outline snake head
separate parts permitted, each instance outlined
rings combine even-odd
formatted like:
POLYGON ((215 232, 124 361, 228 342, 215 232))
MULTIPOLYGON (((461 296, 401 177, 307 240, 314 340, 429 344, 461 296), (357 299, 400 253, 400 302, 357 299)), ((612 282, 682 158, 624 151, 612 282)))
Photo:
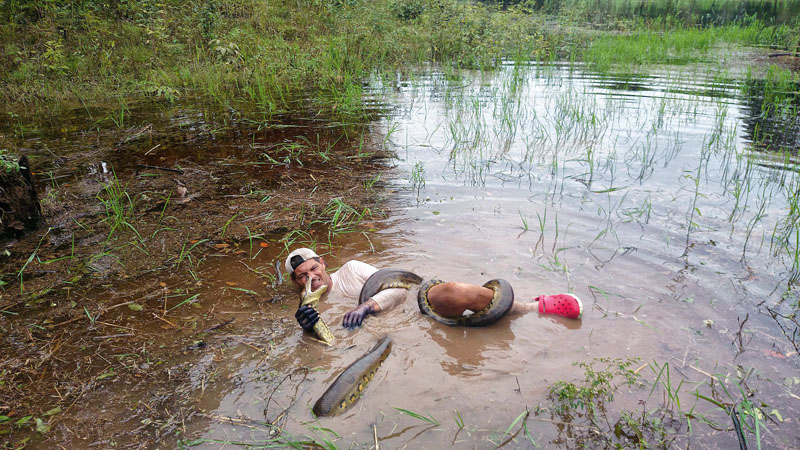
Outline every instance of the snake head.
POLYGON ((311 279, 309 276, 306 280, 304 290, 301 295, 302 303, 303 305, 310 304, 315 305, 326 291, 328 286, 324 284, 315 291, 311 291, 311 279))

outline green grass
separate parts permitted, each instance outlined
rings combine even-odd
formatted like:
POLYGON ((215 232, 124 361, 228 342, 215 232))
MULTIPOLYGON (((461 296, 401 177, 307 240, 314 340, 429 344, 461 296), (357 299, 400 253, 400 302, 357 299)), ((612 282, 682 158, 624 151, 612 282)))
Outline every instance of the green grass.
MULTIPOLYGON (((423 422, 431 424, 435 426, 439 426, 440 422, 431 415, 429 414, 426 415, 409 410, 401 408, 395 407, 394 409, 403 414, 414 418, 423 422)), ((462 423, 463 426, 463 420, 462 423)))
POLYGON ((773 46, 790 49, 797 46, 796 27, 785 25, 769 25, 759 20, 754 19, 743 22, 713 27, 699 27, 694 25, 668 24, 639 22, 620 33, 604 33, 591 38, 585 48, 575 50, 582 59, 601 71, 623 71, 656 64, 683 65, 710 60, 710 51, 723 44, 733 44, 753 46, 773 46))
POLYGON ((117 230, 123 227, 126 227, 133 231, 141 241, 141 237, 132 223, 135 216, 135 207, 137 200, 137 196, 131 196, 127 191, 127 186, 123 186, 112 169, 112 177, 110 181, 106 183, 96 197, 103 207, 105 212, 104 222, 109 226, 109 232, 106 240, 109 241, 117 230))
POLYGON ((129 121, 128 97, 147 98, 155 102, 174 102, 197 97, 225 106, 252 105, 247 114, 267 120, 280 113, 308 108, 350 121, 365 117, 361 80, 373 71, 392 70, 432 60, 467 67, 487 67, 497 65, 500 57, 531 53, 543 42, 538 27, 542 19, 516 8, 505 10, 485 5, 472 5, 455 0, 420 2, 412 0, 380 0, 373 2, 283 2, 275 0, 221 0, 194 5, 174 0, 114 4, 110 7, 90 0, 79 2, 48 2, 36 7, 15 2, 0 9, 0 36, 3 40, 0 62, 9 74, 7 88, 0 93, 7 105, 18 108, 28 105, 56 112, 61 105, 115 103, 119 105, 107 118, 121 128, 129 121))
POLYGON ((609 70, 615 66, 663 64, 685 64, 701 60, 709 49, 716 41, 713 35, 707 31, 696 29, 683 29, 663 33, 650 30, 637 31, 629 35, 607 35, 599 37, 591 42, 584 55, 584 59, 600 70, 609 70))

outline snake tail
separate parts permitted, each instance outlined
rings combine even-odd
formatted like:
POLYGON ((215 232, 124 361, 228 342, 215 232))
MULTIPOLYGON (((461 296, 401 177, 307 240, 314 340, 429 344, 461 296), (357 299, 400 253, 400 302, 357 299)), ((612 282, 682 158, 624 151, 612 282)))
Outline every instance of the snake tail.
POLYGON ((388 356, 392 347, 392 339, 388 336, 384 336, 370 350, 349 366, 341 373, 314 405, 312 410, 316 416, 326 416, 336 414, 345 410, 355 403, 374 376, 378 368, 388 356))
POLYGON ((422 313, 431 317, 441 323, 451 326, 463 326, 478 327, 490 325, 498 320, 508 312, 513 304, 514 299, 514 295, 512 287, 506 280, 500 279, 490 280, 482 286, 493 289, 493 296, 490 302, 481 310, 467 316, 453 317, 443 316, 434 311, 431 305, 427 295, 430 288, 444 282, 436 279, 432 279, 421 286, 419 290, 417 299, 419 308, 422 313))
POLYGON ((399 269, 393 269, 392 268, 379 270, 369 277, 362 288, 359 297, 359 304, 362 304, 379 292, 386 289, 397 288, 402 288, 409 289, 423 281, 421 277, 411 272, 399 269))

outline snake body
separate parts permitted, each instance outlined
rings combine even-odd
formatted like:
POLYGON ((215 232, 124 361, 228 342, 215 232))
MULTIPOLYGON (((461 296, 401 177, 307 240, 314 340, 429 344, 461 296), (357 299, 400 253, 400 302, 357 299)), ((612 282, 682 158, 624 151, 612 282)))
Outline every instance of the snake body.
POLYGON ((402 288, 409 289, 413 286, 422 283, 422 278, 411 272, 399 269, 393 269, 392 268, 379 270, 369 277, 361 289, 359 297, 359 304, 362 304, 368 300, 374 295, 383 290, 393 288, 402 288))
POLYGON ((338 413, 348 408, 358 399, 368 383, 372 380, 378 368, 388 356, 392 347, 392 341, 390 337, 384 336, 365 354, 345 369, 318 400, 314 405, 312 410, 316 416, 325 416, 338 413))
MULTIPOLYGON (((311 291, 311 280, 309 276, 306 282, 305 288, 301 295, 301 301, 300 306, 311 306, 312 308, 316 308, 321 297, 327 289, 327 285, 323 285, 316 291, 311 291)), ((317 338, 330 346, 335 342, 335 338, 327 325, 320 316, 318 320, 313 327, 313 331, 317 338)))
POLYGON ((513 289, 507 281, 502 279, 490 280, 482 286, 492 289, 494 293, 491 301, 481 310, 467 316, 453 317, 442 316, 433 310, 427 296, 428 290, 435 285, 443 283, 442 281, 433 279, 429 281, 420 287, 418 295, 418 305, 421 312, 444 324, 452 326, 464 326, 479 327, 488 325, 498 320, 510 310, 514 300, 514 296, 513 289))

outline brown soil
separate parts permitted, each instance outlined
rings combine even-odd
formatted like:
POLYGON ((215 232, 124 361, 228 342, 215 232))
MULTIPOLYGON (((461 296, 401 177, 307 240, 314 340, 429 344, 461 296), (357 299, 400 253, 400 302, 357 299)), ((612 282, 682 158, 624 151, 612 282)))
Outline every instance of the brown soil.
POLYGON ((151 447, 167 436, 179 433, 183 423, 197 413, 187 392, 204 388, 214 376, 214 360, 223 356, 234 329, 236 342, 263 353, 288 330, 296 331, 294 322, 272 315, 267 304, 295 301, 292 287, 277 282, 275 264, 257 264, 242 256, 243 277, 223 287, 224 302, 214 298, 218 289, 203 273, 220 261, 236 261, 235 256, 261 253, 256 261, 281 261, 293 239, 326 241, 330 217, 324 210, 332 198, 341 197, 358 211, 368 206, 375 216, 380 199, 364 182, 383 170, 381 144, 370 141, 366 127, 320 126, 319 122, 286 120, 261 129, 240 123, 222 129, 202 116, 163 114, 145 109, 134 113, 140 124, 128 129, 83 130, 93 125, 60 126, 34 137, 4 129, 0 145, 31 158, 48 226, 4 245, 0 318, 0 436, 1 448, 151 447), (112 199, 115 180, 122 210, 119 226, 103 203, 112 199))

